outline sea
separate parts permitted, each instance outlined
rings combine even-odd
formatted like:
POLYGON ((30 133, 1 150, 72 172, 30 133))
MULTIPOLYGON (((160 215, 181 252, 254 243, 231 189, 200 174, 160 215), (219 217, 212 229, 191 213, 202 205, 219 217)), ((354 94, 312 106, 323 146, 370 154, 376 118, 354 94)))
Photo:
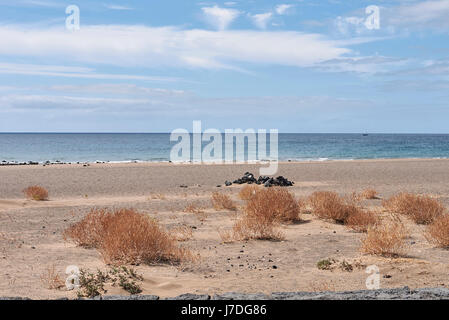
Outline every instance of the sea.
MULTIPOLYGON (((0 133, 0 163, 36 162, 40 163, 51 162, 73 163, 100 162, 170 162, 170 152, 179 141, 170 141, 170 133, 0 133)), ((279 161, 322 161, 368 159, 423 158, 449 158, 449 134, 377 134, 355 133, 351 134, 279 133, 277 145, 279 161)), ((223 135, 222 144, 222 157, 225 158, 225 139, 223 135)), ((272 150, 268 142, 267 155, 272 150)), ((249 148, 245 147, 246 161, 249 148)), ((210 142, 202 142, 204 147, 210 142)), ((235 153, 238 153, 234 144, 235 153)), ((192 134, 189 135, 192 142, 192 134)))

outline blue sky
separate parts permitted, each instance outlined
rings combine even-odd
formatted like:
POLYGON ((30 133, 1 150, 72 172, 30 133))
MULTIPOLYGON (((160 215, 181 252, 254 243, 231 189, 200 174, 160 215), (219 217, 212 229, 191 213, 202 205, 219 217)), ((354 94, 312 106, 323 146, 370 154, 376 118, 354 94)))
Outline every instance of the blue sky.
POLYGON ((168 132, 177 128, 191 129, 192 120, 202 120, 204 128, 278 129, 282 132, 385 132, 408 133, 449 133, 449 0, 417 1, 413 0, 367 1, 362 0, 222 1, 112 1, 0 0, 0 132, 168 132), (67 5, 77 5, 80 11, 80 30, 71 31, 66 29, 67 5), (370 5, 379 9, 378 20, 374 20, 373 11, 365 11, 370 5))

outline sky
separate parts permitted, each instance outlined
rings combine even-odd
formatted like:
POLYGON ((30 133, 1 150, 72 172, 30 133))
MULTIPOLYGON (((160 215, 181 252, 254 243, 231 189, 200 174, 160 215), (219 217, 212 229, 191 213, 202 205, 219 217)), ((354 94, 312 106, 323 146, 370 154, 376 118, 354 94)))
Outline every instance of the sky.
POLYGON ((449 133, 449 0, 372 0, 210 1, 167 0, 161 1, 114 1, 0 0, 0 132, 170 132, 178 127, 192 131, 192 120, 202 120, 202 129, 277 129, 281 132, 329 133, 371 132, 376 133, 449 133), (76 17, 73 6, 79 9, 79 26, 76 17))

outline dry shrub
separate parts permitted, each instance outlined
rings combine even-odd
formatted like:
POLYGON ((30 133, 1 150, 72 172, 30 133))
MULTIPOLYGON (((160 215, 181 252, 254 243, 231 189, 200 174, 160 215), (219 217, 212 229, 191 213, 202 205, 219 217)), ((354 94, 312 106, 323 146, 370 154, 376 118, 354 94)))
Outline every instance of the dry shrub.
POLYGON ((64 232, 64 238, 73 240, 79 245, 97 248, 100 252, 106 263, 115 264, 135 264, 144 263, 148 264, 161 262, 174 263, 178 263, 188 259, 192 256, 189 251, 177 246, 175 238, 171 236, 158 225, 157 221, 132 209, 121 209, 109 211, 105 209, 93 209, 86 217, 79 222, 73 225, 64 232))
POLYGON ((63 236, 65 240, 72 240, 76 245, 87 248, 98 248, 102 245, 103 236, 108 225, 112 217, 109 210, 105 209, 92 209, 82 220, 77 223, 73 224, 63 232, 63 236))
POLYGON ((368 189, 363 190, 360 195, 363 199, 378 199, 378 192, 376 190, 368 188, 368 189))
POLYGON ((185 207, 183 211, 187 213, 192 213, 196 216, 199 221, 204 221, 207 219, 208 215, 204 210, 204 208, 194 203, 190 203, 185 207))
POLYGON ((384 208, 391 211, 405 215, 412 219, 416 224, 429 224, 436 218, 442 215, 445 211, 445 207, 438 200, 426 195, 416 195, 402 192, 396 195, 383 202, 384 208))
POLYGON ((166 200, 166 196, 162 193, 156 193, 151 195, 151 199, 153 199, 166 200))
POLYGON ((449 214, 444 214, 435 219, 427 228, 425 234, 426 238, 430 243, 434 244, 439 247, 445 248, 449 248, 449 214))
POLYGON ((271 188, 267 189, 259 189, 248 201, 244 211, 244 216, 233 225, 233 233, 235 238, 244 240, 251 239, 278 240, 282 240, 284 237, 281 231, 278 230, 280 223, 288 223, 300 221, 301 206, 290 192, 281 188, 271 188))
POLYGON ((404 254, 406 247, 405 238, 408 236, 407 231, 402 223, 398 220, 388 220, 368 228, 367 235, 362 241, 361 251, 364 253, 389 257, 395 257, 404 254))
POLYGON ((354 199, 347 201, 339 196, 337 193, 328 191, 318 191, 311 194, 308 199, 308 202, 312 209, 313 214, 314 214, 319 218, 327 220, 332 220, 338 223, 344 223, 350 214, 358 210, 357 206, 353 202, 354 199))
POLYGON ((190 240, 193 236, 193 233, 192 228, 191 228, 187 226, 179 226, 170 230, 173 236, 176 240, 181 242, 190 240))
POLYGON ((203 213, 204 211, 202 207, 195 203, 189 203, 184 209, 183 211, 187 213, 191 213, 196 214, 203 213))
POLYGON ((233 230, 224 230, 220 228, 218 228, 217 232, 218 232, 220 237, 222 241, 222 243, 230 243, 234 241, 234 235, 232 231, 233 230))
POLYGON ((212 203, 213 205, 216 210, 220 210, 224 209, 233 211, 237 210, 237 208, 235 204, 229 196, 225 194, 217 192, 213 192, 211 197, 212 203))
POLYGON ((357 232, 367 232, 368 228, 375 225, 375 224, 379 223, 379 217, 376 212, 369 210, 363 210, 354 206, 354 209, 345 220, 345 225, 357 232))
POLYGON ((245 210, 245 214, 257 217, 265 217, 282 222, 291 222, 300 221, 301 203, 297 201, 292 193, 283 188, 278 188, 269 188, 259 189, 251 198, 247 203, 245 210))
POLYGON ((44 188, 40 186, 34 185, 36 186, 32 186, 28 187, 25 189, 23 191, 26 197, 33 200, 40 201, 48 200, 48 191, 44 188))
POLYGON ((65 284, 62 280, 59 275, 56 271, 56 269, 55 265, 50 265, 40 277, 41 281, 45 286, 45 287, 49 289, 56 290, 64 287, 66 285, 65 284))
POLYGON ((284 235, 278 228, 280 224, 278 221, 274 221, 267 217, 262 217, 259 220, 256 216, 245 215, 244 217, 236 222, 233 227, 232 234, 233 239, 238 240, 249 240, 253 239, 264 240, 274 240, 279 241, 285 239, 284 235))
POLYGON ((239 195, 238 193, 240 199, 245 200, 250 200, 251 197, 256 193, 259 188, 257 185, 246 185, 240 190, 239 195))

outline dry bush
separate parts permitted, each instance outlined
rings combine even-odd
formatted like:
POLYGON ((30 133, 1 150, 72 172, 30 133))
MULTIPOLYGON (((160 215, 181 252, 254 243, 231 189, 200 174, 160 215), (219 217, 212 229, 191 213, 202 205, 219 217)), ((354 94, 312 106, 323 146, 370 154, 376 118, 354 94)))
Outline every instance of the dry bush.
POLYGON ((398 220, 389 220, 368 228, 367 235, 362 241, 361 251, 364 253, 389 257, 394 257, 399 256, 405 253, 406 247, 405 239, 408 235, 407 231, 402 223, 398 220))
POLYGON ((82 220, 77 223, 73 224, 63 232, 63 236, 65 240, 72 240, 76 245, 87 248, 99 248, 103 239, 104 232, 112 218, 108 209, 92 209, 82 220))
POLYGON ((48 200, 48 191, 44 188, 40 186, 34 185, 36 186, 32 186, 28 187, 25 189, 23 191, 26 197, 33 200, 40 201, 48 200))
POLYGON ((240 191, 238 195, 240 199, 244 200, 248 200, 258 191, 259 187, 257 185, 253 185, 247 185, 243 187, 240 191))
POLYGON ((202 207, 195 203, 189 203, 183 210, 184 212, 189 213, 197 214, 205 212, 204 211, 204 209, 202 207))
POLYGON ((416 195, 402 192, 396 195, 383 202, 384 208, 393 212, 399 213, 409 217, 417 224, 429 224, 436 218, 442 215, 445 211, 445 207, 438 200, 426 195, 416 195))
POLYGON ((78 245, 93 247, 98 249, 106 263, 115 264, 135 264, 144 263, 148 264, 160 262, 177 263, 190 259, 191 255, 188 250, 178 247, 175 239, 162 229, 155 220, 132 209, 121 209, 109 211, 105 209, 93 209, 86 217, 76 224, 72 226, 64 232, 64 238, 74 240, 78 245), (83 227, 87 229, 82 231, 83 227))
POLYGON ((274 221, 267 217, 260 217, 261 219, 254 216, 246 215, 236 222, 233 227, 232 234, 232 239, 239 240, 250 240, 254 239, 261 240, 272 240, 279 241, 285 239, 284 235, 278 228, 280 224, 278 221, 274 221))
POLYGON ((296 200, 293 194, 283 188, 275 187, 273 188, 269 188, 259 189, 251 198, 247 203, 245 210, 245 214, 257 217, 266 217, 269 219, 281 222, 291 222, 300 221, 301 203, 296 200))
POLYGON ((378 192, 376 190, 368 188, 368 189, 363 190, 360 194, 360 196, 364 199, 378 199, 378 192))
POLYGON ((359 205, 359 198, 355 192, 345 198, 341 197, 336 192, 323 191, 319 191, 314 193, 309 197, 308 202, 312 209, 312 213, 322 219, 331 220, 337 223, 344 224, 358 232, 366 232, 369 226, 375 225, 378 221, 378 216, 372 211, 362 209, 359 205))
POLYGON ((151 199, 153 199, 166 200, 166 196, 162 193, 156 193, 151 195, 151 199))
POLYGON ((234 235, 232 230, 224 230, 220 228, 218 228, 217 232, 218 232, 220 237, 222 241, 222 243, 230 243, 234 241, 234 235))
POLYGON ((308 199, 308 202, 312 209, 312 213, 316 215, 319 218, 328 220, 332 220, 338 223, 344 223, 345 221, 351 213, 357 210, 357 206, 352 202, 355 201, 352 197, 350 201, 347 201, 339 196, 337 193, 328 191, 318 191, 311 194, 308 199))
POLYGON ((259 189, 248 201, 245 208, 243 217, 234 224, 233 229, 234 238, 241 240, 255 239, 274 240, 280 240, 284 239, 283 233, 277 229, 281 223, 288 223, 300 221, 300 216, 301 208, 300 204, 288 190, 281 188, 271 188, 267 189, 259 189))
POLYGON ((237 208, 235 204, 228 195, 221 193, 217 192, 213 192, 211 197, 212 203, 214 207, 216 210, 220 210, 224 209, 233 211, 237 210, 237 208))
POLYGON ((191 228, 187 226, 179 226, 170 230, 173 236, 176 240, 181 242, 190 240, 193 236, 193 233, 192 228, 191 228))
POLYGON ((345 225, 357 232, 367 232, 368 228, 375 225, 379 222, 379 217, 376 212, 369 210, 363 210, 357 207, 352 207, 354 208, 349 215, 345 220, 345 225))
POLYGON ((185 207, 183 211, 187 213, 192 213, 196 216, 199 221, 204 221, 207 219, 208 215, 204 210, 204 208, 194 203, 190 203, 185 207))
POLYGON ((426 238, 430 243, 434 244, 439 247, 445 248, 449 248, 449 214, 444 214, 434 220, 427 228, 425 234, 426 238))
POLYGON ((45 287, 49 289, 56 290, 64 287, 66 285, 65 284, 62 280, 59 275, 56 271, 55 265, 50 265, 40 277, 41 281, 45 286, 45 287))

